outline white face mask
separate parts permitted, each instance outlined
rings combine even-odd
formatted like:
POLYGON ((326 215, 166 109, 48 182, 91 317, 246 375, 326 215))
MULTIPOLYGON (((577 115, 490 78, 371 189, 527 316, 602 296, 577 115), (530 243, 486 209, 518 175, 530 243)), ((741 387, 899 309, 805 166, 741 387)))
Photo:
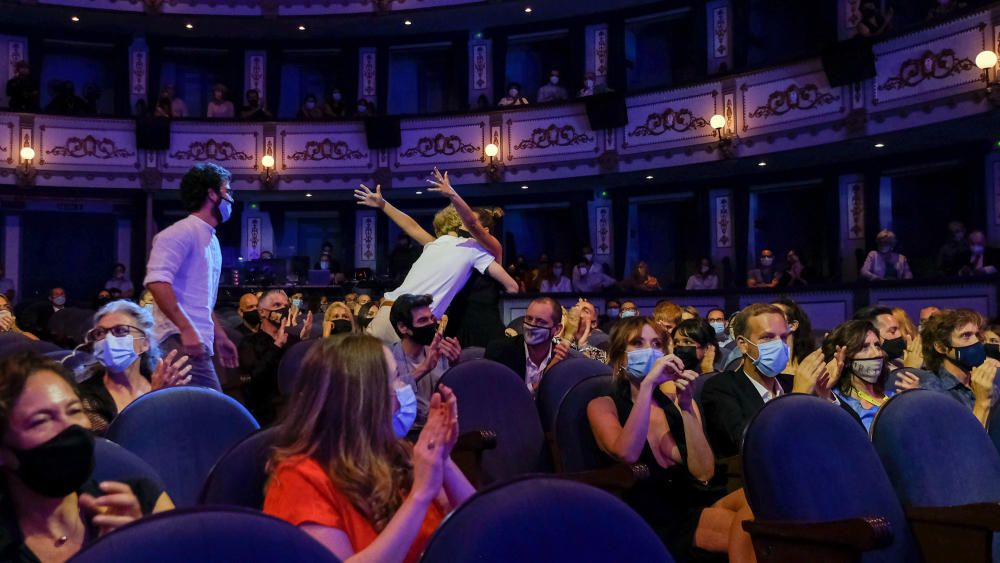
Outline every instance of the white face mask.
POLYGON ((594 81, 589 79, 585 81, 585 88, 589 90, 594 88, 594 81))
POLYGON ((553 274, 558 277, 562 275, 563 271, 563 269, 561 268, 553 268, 553 274))
POLYGON ((587 254, 584 255, 584 256, 588 262, 592 262, 593 258, 593 254, 591 253, 587 254))
POLYGON ((552 77, 551 75, 549 80, 551 84, 556 85, 559 83, 559 77, 554 75, 552 77))
POLYGON ((767 267, 767 266, 771 266, 773 263, 773 257, 762 257, 760 260, 761 265, 767 267))
POLYGON ((417 400, 412 386, 408 385, 404 385, 395 389, 395 394, 399 403, 399 409, 393 415, 393 429, 397 438, 404 438, 412 427, 416 419, 417 413, 417 400))
POLYGON ((518 96, 519 91, 516 89, 510 89, 508 93, 510 98, 517 98, 518 96))
POLYGON ((851 369, 856 376, 868 383, 873 384, 877 382, 883 370, 884 359, 880 357, 879 358, 863 359, 856 359, 851 362, 851 369))

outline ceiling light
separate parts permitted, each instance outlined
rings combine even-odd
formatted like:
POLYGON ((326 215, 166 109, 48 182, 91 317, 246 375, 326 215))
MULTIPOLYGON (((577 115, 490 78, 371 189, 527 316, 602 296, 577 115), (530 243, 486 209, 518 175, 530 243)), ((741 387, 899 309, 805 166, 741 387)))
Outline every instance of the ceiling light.
POLYGON ((520 188, 520 189, 525 190, 529 189, 529 186, 525 185, 522 185, 520 188))
POLYGON ((411 26, 412 25, 412 21, 410 20, 406 20, 402 23, 407 26, 411 26))
POLYGON ((305 197, 310 198, 312 197, 312 194, 311 193, 307 193, 306 192, 305 197))
POLYGON ((763 161, 759 161, 756 166, 763 167, 767 166, 767 162, 763 161))
POLYGON ((190 23, 186 23, 185 26, 186 29, 190 30, 194 28, 194 25, 190 23))
POLYGON ((651 175, 648 175, 644 178, 647 180, 651 180, 655 178, 651 175))
POLYGON ((300 31, 305 31, 306 29, 307 28, 303 25, 299 25, 297 29, 300 31))
POLYGON ((875 146, 873 147, 878 148, 884 148, 885 146, 885 144, 883 143, 877 143, 873 145, 875 146))
POLYGON ((423 191, 416 191, 415 194, 418 195, 422 195, 423 193, 423 191))
POLYGON ((80 19, 79 17, 74 15, 75 16, 71 16, 71 21, 75 23, 80 21, 80 19))
POLYGON ((530 7, 526 7, 524 10, 525 13, 532 13, 532 8, 530 7))

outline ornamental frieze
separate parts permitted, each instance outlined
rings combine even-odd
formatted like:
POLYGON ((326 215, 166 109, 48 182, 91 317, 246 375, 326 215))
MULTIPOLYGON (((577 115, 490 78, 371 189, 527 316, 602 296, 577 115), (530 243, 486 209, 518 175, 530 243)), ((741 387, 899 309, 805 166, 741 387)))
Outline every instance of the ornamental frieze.
POLYGON ((747 117, 766 119, 767 117, 784 115, 794 110, 809 110, 839 101, 841 96, 828 92, 821 91, 817 85, 809 84, 802 86, 793 84, 782 90, 778 90, 769 94, 766 104, 759 106, 749 113, 747 117))
POLYGON ((329 138, 325 138, 321 141, 308 141, 302 151, 295 152, 287 156, 286 158, 293 161, 314 161, 335 160, 339 161, 361 159, 367 158, 368 155, 358 150, 352 149, 347 142, 340 140, 334 141, 329 138))
POLYGON ((953 49, 945 48, 938 52, 926 50, 918 57, 904 60, 901 64, 897 73, 877 87, 881 90, 897 90, 914 87, 927 81, 944 79, 976 68, 974 61, 967 58, 959 58, 953 49))
POLYGON ((211 138, 206 141, 197 141, 190 143, 187 150, 179 150, 169 154, 171 158, 179 160, 189 160, 198 161, 215 160, 220 162, 233 160, 246 161, 253 160, 253 156, 239 150, 229 141, 217 141, 211 138))
POLYGON ((464 143, 458 135, 447 135, 439 133, 432 137, 423 137, 418 140, 415 145, 401 152, 400 156, 406 158, 418 156, 427 158, 440 155, 447 156, 452 156, 458 154, 472 154, 481 152, 482 148, 471 144, 464 143))
POLYGON ((684 108, 677 110, 669 108, 661 112, 648 114, 644 124, 636 127, 633 131, 628 133, 628 137, 653 136, 659 136, 669 131, 678 132, 686 132, 690 130, 708 127, 708 122, 703 118, 695 115, 688 109, 684 108))
POLYGON ((95 158, 103 160, 118 158, 128 158, 136 155, 136 153, 127 149, 118 147, 114 140, 107 138, 98 139, 91 135, 83 137, 69 137, 63 145, 56 146, 46 151, 48 155, 71 158, 95 158))

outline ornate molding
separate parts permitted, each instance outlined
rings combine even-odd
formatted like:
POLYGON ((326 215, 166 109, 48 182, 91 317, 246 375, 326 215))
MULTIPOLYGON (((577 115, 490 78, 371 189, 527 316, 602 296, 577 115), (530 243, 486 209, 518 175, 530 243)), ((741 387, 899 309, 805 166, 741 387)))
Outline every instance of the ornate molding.
POLYGON ((637 126, 634 130, 628 133, 628 137, 651 136, 659 136, 669 131, 682 132, 705 127, 709 125, 705 119, 694 115, 687 107, 676 111, 671 108, 668 108, 662 112, 649 114, 644 125, 637 126))
POLYGON ((50 155, 73 158, 86 158, 90 157, 105 160, 117 158, 126 158, 134 156, 136 153, 117 146, 115 141, 106 137, 99 140, 90 134, 82 138, 74 137, 68 138, 63 145, 54 147, 45 152, 50 155))
POLYGON ((481 152, 481 147, 477 147, 472 144, 463 143, 461 139, 458 135, 446 135, 442 133, 438 133, 433 137, 423 137, 419 139, 415 145, 400 153, 401 157, 407 158, 419 155, 419 156, 427 158, 439 155, 450 156, 461 153, 470 154, 481 152))
POLYGON ((928 80, 941 80, 976 68, 974 61, 967 58, 958 58, 954 50, 950 48, 946 48, 936 53, 930 50, 925 50, 920 57, 903 60, 896 75, 888 79, 882 84, 877 87, 881 90, 898 90, 914 87, 928 80))
POLYGON ((793 84, 782 90, 775 91, 769 94, 767 103, 754 109, 747 117, 767 119, 767 117, 784 115, 794 110, 808 110, 829 104, 839 100, 841 96, 828 92, 822 92, 816 84, 808 84, 804 86, 793 84))
POLYGON ((325 138, 321 141, 308 141, 302 151, 295 152, 286 156, 287 159, 295 161, 353 160, 366 158, 368 155, 358 150, 352 149, 347 142, 340 140, 334 141, 329 138, 325 138))
POLYGON ((174 152, 169 154, 171 158, 179 160, 185 160, 204 161, 208 160, 225 161, 235 160, 244 161, 248 161, 253 160, 253 156, 237 149, 230 141, 217 141, 210 138, 206 141, 197 141, 190 143, 187 150, 174 152))
POLYGON ((529 138, 521 140, 518 144, 513 147, 515 150, 538 149, 543 149, 560 146, 571 146, 594 141, 595 138, 585 133, 578 133, 573 125, 566 125, 560 126, 554 123, 545 128, 534 128, 529 138))

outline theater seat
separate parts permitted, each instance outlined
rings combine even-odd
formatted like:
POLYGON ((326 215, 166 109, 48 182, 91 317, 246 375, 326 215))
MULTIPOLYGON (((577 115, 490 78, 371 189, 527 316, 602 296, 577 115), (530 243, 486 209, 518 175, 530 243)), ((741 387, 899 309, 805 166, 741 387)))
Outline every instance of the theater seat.
POLYGON ((196 507, 169 511, 145 517, 113 532, 98 540, 70 560, 76 563, 103 563, 115 561, 141 561, 145 563, 208 562, 271 563, 335 563, 340 560, 305 532, 286 522, 249 509, 196 507))
POLYGON ((549 370, 542 379, 537 390, 536 399, 544 432, 551 432, 554 426, 557 409, 567 392, 580 381, 596 375, 603 375, 610 379, 611 368, 602 362, 587 358, 571 358, 558 363, 549 370))
POLYGON ((710 372, 701 375, 692 382, 692 396, 701 409, 701 396, 704 385, 713 377, 717 375, 720 372, 710 372))
POLYGON ((484 359, 485 347, 471 346, 461 350, 460 357, 458 363, 459 364, 473 360, 484 359))
POLYGON ((477 493, 450 515, 432 536, 421 559, 421 563, 448 563, 463 562, 490 563, 571 561, 580 563, 621 561, 672 562, 672 558, 651 528, 627 505, 610 494, 586 485, 564 480, 536 476, 518 478, 477 493))
POLYGON ((266 466, 278 428, 272 427, 255 432, 238 443, 222 456, 211 470, 206 479, 199 498, 199 504, 239 506, 259 510, 263 508, 264 491, 268 476, 266 466))
POLYGON ((304 358, 312 345, 320 340, 306 340, 295 344, 284 353, 278 367, 278 386, 280 394, 285 397, 290 395, 304 358))
POLYGON ((912 390, 895 396, 879 410, 872 427, 872 441, 912 525, 927 563, 950 561, 981 562, 1000 560, 1000 552, 995 534, 1000 528, 1000 456, 980 423, 967 407, 945 394, 926 390, 912 390))
MULTIPOLYGON (((5 338, 0 342, 0 361, 20 353, 29 352, 33 352, 42 355, 46 355, 53 352, 64 351, 61 347, 53 343, 40 340, 33 340, 19 334, 13 333, 4 333, 5 338)), ((67 351, 64 353, 68 354, 71 352, 67 351)))
POLYGON ((95 466, 91 477, 97 481, 122 481, 140 478, 145 479, 153 483, 161 490, 166 490, 163 480, 151 466, 133 453, 118 445, 104 438, 95 437, 95 447, 94 454, 95 466))
POLYGON ((751 534, 758 561, 863 562, 903 562, 920 561, 920 554, 898 499, 864 428, 839 407, 816 397, 800 394, 788 394, 768 402, 749 423, 743 443, 742 455, 746 495, 756 520, 743 523, 745 529, 751 534))
POLYGON ((216 461, 235 444, 257 429, 258 425, 249 412, 235 400, 215 391, 196 387, 174 387, 149 393, 137 399, 124 409, 110 425, 106 437, 134 453, 151 465, 163 479, 177 507, 191 506, 195 504, 203 482, 216 461))

